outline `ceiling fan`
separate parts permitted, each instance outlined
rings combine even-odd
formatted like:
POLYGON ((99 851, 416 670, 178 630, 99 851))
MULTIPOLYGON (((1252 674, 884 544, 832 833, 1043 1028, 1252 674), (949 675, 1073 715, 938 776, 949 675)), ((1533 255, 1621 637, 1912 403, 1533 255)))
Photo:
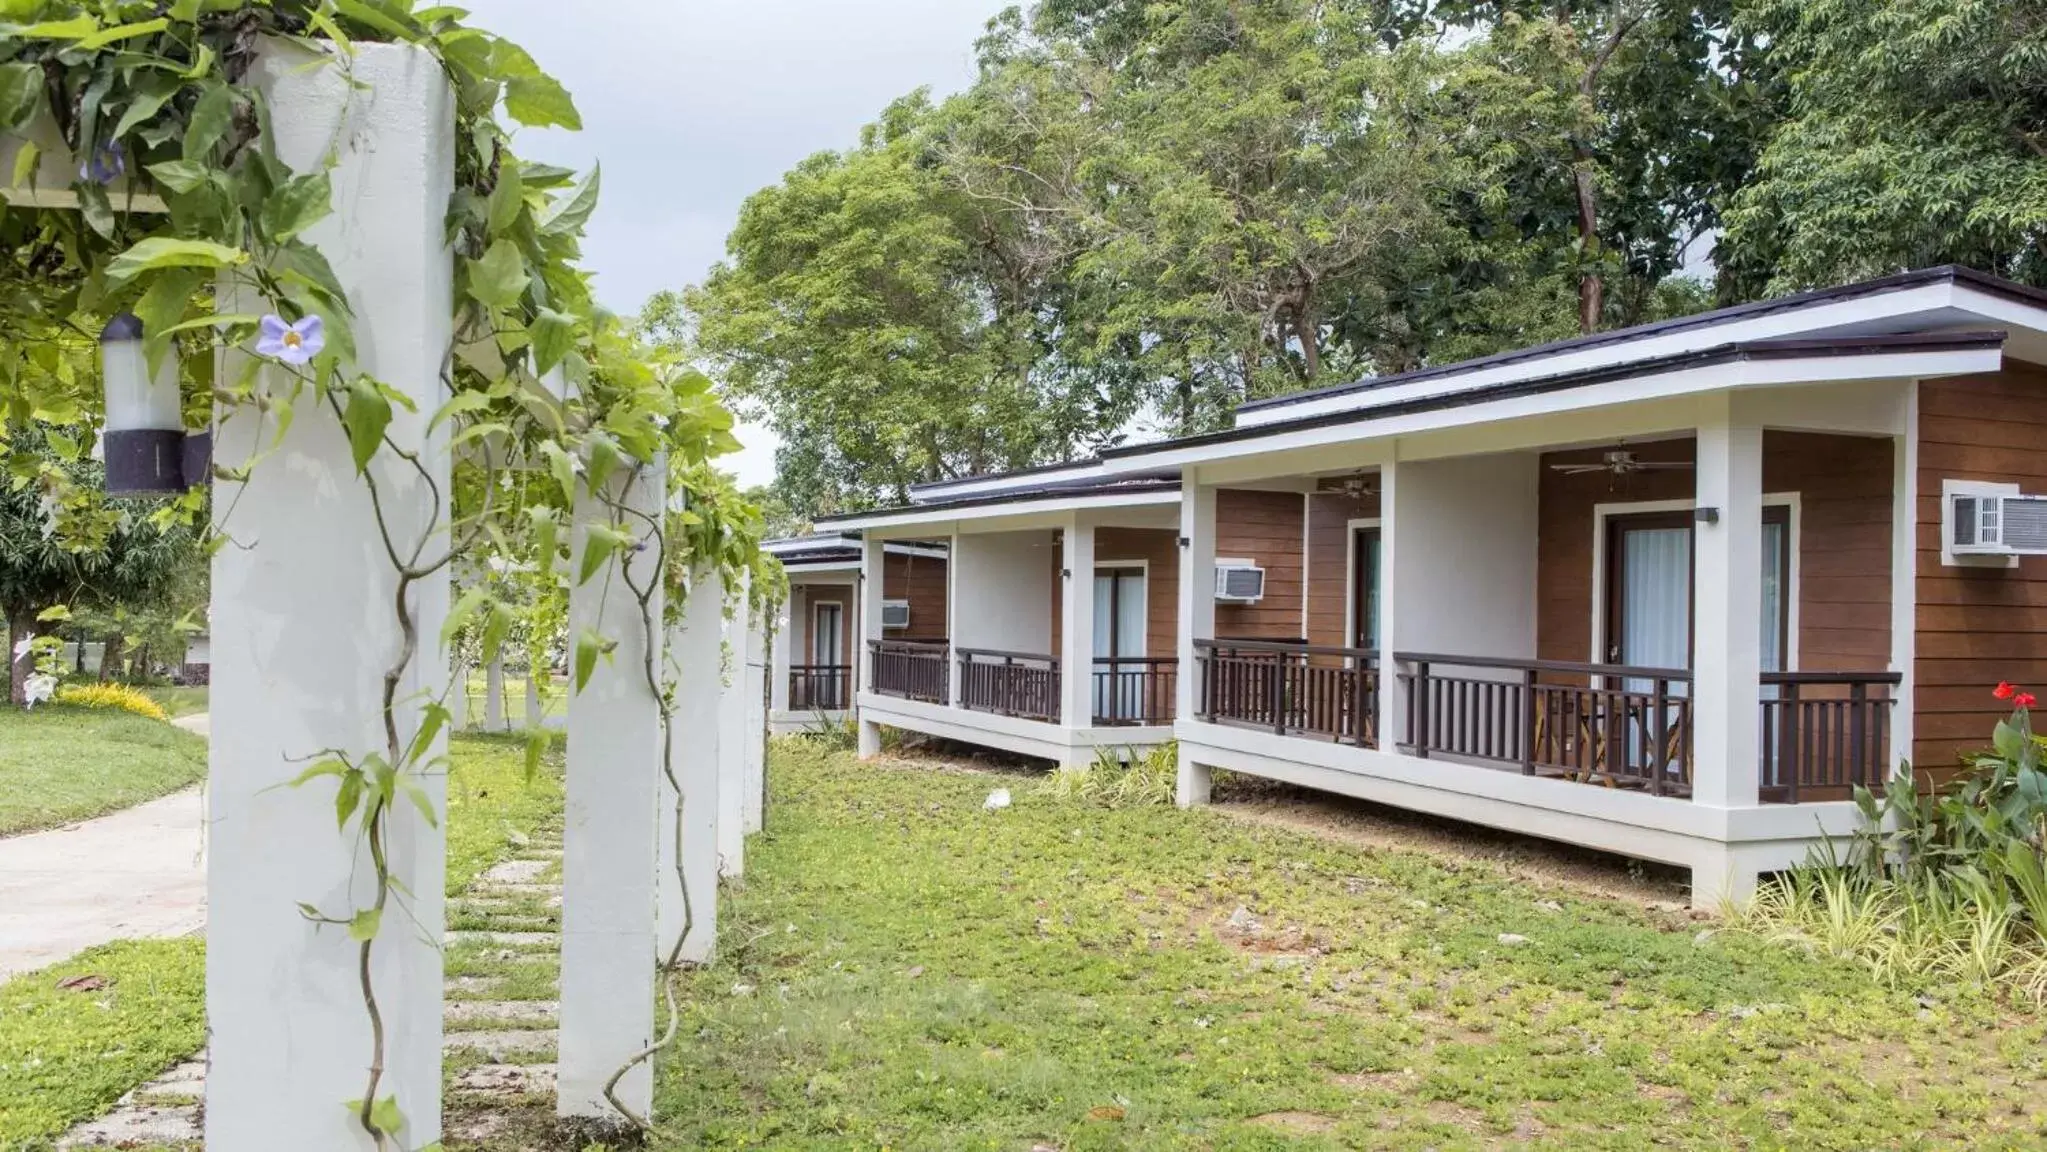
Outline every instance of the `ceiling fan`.
POLYGON ((1694 463, 1679 461, 1645 461, 1638 459, 1632 451, 1622 448, 1617 448, 1604 453, 1601 461, 1596 463, 1552 464, 1551 469, 1567 475, 1575 475, 1608 472, 1617 478, 1643 472, 1694 469, 1694 463))

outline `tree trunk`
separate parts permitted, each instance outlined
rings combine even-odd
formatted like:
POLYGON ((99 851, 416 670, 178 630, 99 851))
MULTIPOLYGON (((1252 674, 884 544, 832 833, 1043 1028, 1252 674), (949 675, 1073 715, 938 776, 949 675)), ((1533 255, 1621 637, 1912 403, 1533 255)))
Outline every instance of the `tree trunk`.
POLYGON ((1304 293, 1304 298, 1294 312, 1295 332, 1302 349, 1306 381, 1312 383, 1319 377, 1320 369, 1319 331, 1320 323, 1310 293, 1304 293))
MULTIPOLYGON (((1578 228, 1582 258, 1597 261, 1600 254, 1600 244, 1597 232, 1598 211, 1597 194, 1592 168, 1592 155, 1588 149, 1580 145, 1574 148, 1574 179, 1578 213, 1578 228)), ((1604 280, 1595 268, 1582 274, 1579 293, 1581 334, 1590 334, 1599 330, 1604 306, 1604 280)))
POLYGON ((128 678, 129 682, 137 682, 145 679, 151 674, 152 655, 150 646, 145 643, 138 649, 135 657, 130 666, 128 678))
POLYGON ((120 663, 125 653, 126 643, 126 635, 118 631, 109 635, 104 644, 98 675, 99 680, 103 683, 110 681, 118 674, 120 663))
POLYGON ((36 619, 36 612, 24 609, 9 613, 6 618, 8 623, 6 646, 10 667, 10 702, 18 707, 26 702, 26 680, 33 670, 32 658, 27 654, 15 656, 15 649, 23 641, 33 636, 36 619))

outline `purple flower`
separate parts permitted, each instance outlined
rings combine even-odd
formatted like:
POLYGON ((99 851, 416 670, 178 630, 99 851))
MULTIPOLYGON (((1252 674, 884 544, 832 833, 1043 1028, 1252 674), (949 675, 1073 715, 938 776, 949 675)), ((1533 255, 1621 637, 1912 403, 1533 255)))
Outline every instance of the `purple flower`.
POLYGON ((93 147, 79 169, 79 179, 107 186, 125 173, 125 158, 121 144, 117 140, 107 144, 93 147))
POLYGON ((310 362, 325 347, 323 318, 316 314, 308 315, 294 324, 288 324, 279 316, 272 314, 262 317, 256 348, 258 354, 295 366, 301 366, 310 362))

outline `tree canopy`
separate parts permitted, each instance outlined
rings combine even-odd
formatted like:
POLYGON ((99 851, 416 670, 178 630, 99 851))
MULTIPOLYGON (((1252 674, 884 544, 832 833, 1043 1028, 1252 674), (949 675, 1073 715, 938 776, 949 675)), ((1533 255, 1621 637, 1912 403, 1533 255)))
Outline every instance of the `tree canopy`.
POLYGON ((851 149, 814 156, 747 202, 722 262, 701 286, 654 301, 648 330, 722 376, 744 410, 781 433, 780 494, 799 515, 900 500, 916 482, 1046 462, 1138 434, 1192 432, 1224 425, 1242 400, 1476 356, 1826 282, 1952 258, 2036 281, 2042 203, 2041 24, 2037 0, 1619 0, 1594 6, 1539 0, 1046 0, 998 15, 978 47, 978 77, 965 91, 936 102, 921 92, 894 103, 851 149))

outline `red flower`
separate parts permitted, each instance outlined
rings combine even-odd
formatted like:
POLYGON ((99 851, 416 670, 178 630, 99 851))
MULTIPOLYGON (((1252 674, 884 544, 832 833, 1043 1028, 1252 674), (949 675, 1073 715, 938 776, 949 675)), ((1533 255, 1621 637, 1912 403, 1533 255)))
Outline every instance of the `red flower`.
POLYGON ((2011 700, 2017 691, 2016 687, 2010 683, 2001 681, 1995 689, 1993 694, 1997 700, 2011 700))
POLYGON ((2034 694, 2029 692, 2020 692, 2016 697, 2014 702, 2017 709, 2029 709, 2035 706, 2036 698, 2034 694))

